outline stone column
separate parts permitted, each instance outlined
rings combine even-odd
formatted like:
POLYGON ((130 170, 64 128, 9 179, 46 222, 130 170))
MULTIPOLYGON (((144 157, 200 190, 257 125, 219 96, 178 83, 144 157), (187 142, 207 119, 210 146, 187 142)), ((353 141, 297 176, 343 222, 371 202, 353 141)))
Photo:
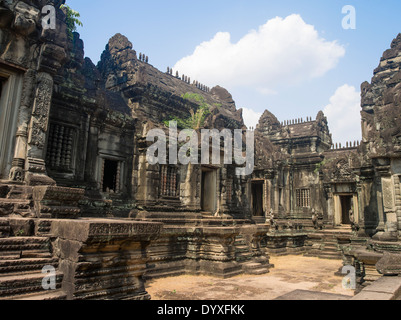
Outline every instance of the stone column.
POLYGON ((358 183, 357 186, 358 204, 360 209, 359 212, 359 222, 360 228, 359 235, 362 236, 366 236, 366 229, 364 213, 365 208, 363 199, 364 199, 362 190, 363 190, 361 183, 358 183))
POLYGON ((35 83, 35 71, 31 69, 26 72, 23 79, 23 84, 20 108, 18 118, 17 131, 16 135, 14 155, 9 177, 10 181, 15 181, 22 182, 24 179, 24 171, 26 160, 27 153, 28 135, 29 120, 32 112, 33 94, 35 83))
MULTIPOLYGON (((36 86, 33 87, 34 92, 33 107, 28 132, 27 150, 25 168, 25 180, 27 184, 32 186, 49 185, 55 185, 55 181, 47 176, 45 160, 46 154, 46 139, 48 131, 49 117, 52 100, 54 82, 53 78, 66 60, 67 55, 64 49, 67 44, 64 38, 64 33, 59 34, 43 32, 41 38, 44 43, 41 47, 39 54, 35 61, 37 67, 36 72, 36 86)), ((59 30, 65 29, 65 24, 59 21, 59 30)))
POLYGON ((99 186, 96 180, 97 174, 97 169, 98 151, 99 129, 98 125, 95 119, 91 118, 88 133, 87 145, 86 149, 87 151, 85 167, 85 174, 84 174, 86 182, 90 181, 94 186, 99 187, 99 186))
POLYGON ((398 230, 399 238, 401 235, 401 186, 400 177, 401 176, 398 175, 394 176, 395 196, 395 205, 397 217, 398 225, 398 230))
POLYGON ((324 187, 327 195, 327 212, 328 218, 327 216, 329 223, 331 223, 334 227, 335 225, 335 203, 333 194, 332 189, 332 187, 327 185, 327 186, 324 187))
POLYGON ((379 223, 377 229, 378 232, 384 232, 385 230, 384 214, 383 207, 383 202, 382 183, 382 178, 380 177, 376 177, 376 182, 377 192, 376 192, 378 208, 378 213, 379 223))
POLYGON ((380 231, 374 238, 384 241, 396 241, 398 237, 398 222, 394 204, 394 183, 392 178, 390 174, 385 174, 387 175, 382 174, 381 180, 383 201, 382 203, 378 203, 378 208, 382 207, 386 220, 385 227, 385 231, 382 235, 380 231))
POLYGON ((55 181, 48 177, 46 173, 45 156, 45 152, 46 136, 48 128, 50 108, 53 90, 53 79, 51 75, 45 72, 40 72, 37 76, 37 84, 31 118, 29 128, 27 152, 27 160, 25 166, 26 173, 24 178, 29 185, 55 185, 55 181))
POLYGON ((271 191, 272 189, 272 182, 270 179, 266 179, 264 185, 264 206, 265 216, 267 216, 270 211, 272 207, 271 191))
MULTIPOLYGON (((274 198, 273 196, 274 202, 274 208, 273 208, 275 213, 278 213, 279 211, 279 186, 278 182, 279 180, 279 176, 278 172, 276 172, 274 178, 274 184, 273 182, 274 188, 274 198)), ((270 212, 270 209, 269 210, 270 212)))

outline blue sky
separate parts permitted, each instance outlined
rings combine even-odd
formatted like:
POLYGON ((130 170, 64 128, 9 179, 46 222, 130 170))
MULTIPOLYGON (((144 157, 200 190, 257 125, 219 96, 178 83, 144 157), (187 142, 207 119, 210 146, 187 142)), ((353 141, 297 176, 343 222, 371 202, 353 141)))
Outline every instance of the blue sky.
POLYGON ((67 5, 80 12, 84 27, 77 29, 85 43, 85 54, 97 63, 108 39, 118 32, 127 36, 133 44, 135 50, 149 55, 149 62, 164 73, 168 66, 186 70, 177 70, 210 87, 221 85, 231 92, 238 108, 245 108, 244 116, 249 125, 254 125, 259 115, 267 108, 281 121, 300 118, 315 117, 320 110, 326 111, 335 143, 360 139, 359 97, 360 86, 363 81, 370 81, 384 51, 390 47, 391 42, 401 31, 401 2, 396 0, 377 1, 373 0, 284 0, 280 1, 258 0, 149 1, 118 0, 113 2, 101 0, 96 1, 67 0, 67 5), (341 9, 346 5, 352 5, 356 11, 356 30, 346 30, 341 26, 344 15, 341 9), (231 63, 225 63, 228 56, 231 63))

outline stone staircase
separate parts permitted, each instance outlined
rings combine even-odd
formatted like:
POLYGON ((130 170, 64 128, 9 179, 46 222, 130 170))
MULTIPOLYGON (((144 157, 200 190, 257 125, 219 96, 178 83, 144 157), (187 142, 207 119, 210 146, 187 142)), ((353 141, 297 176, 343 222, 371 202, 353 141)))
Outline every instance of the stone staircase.
POLYGON ((240 263, 244 263, 248 262, 252 260, 252 253, 251 253, 248 245, 244 237, 240 235, 235 238, 235 244, 234 242, 236 253, 236 261, 240 263))
POLYGON ((349 243, 351 235, 352 235, 350 227, 341 227, 331 230, 325 230, 325 231, 309 235, 309 240, 311 243, 311 249, 304 256, 317 257, 323 259, 342 260, 343 256, 342 251, 342 245, 349 243))
POLYGON ((241 264, 243 270, 246 274, 259 275, 265 274, 269 273, 269 269, 271 268, 271 265, 265 265, 259 262, 255 261, 252 253, 250 248, 245 239, 242 235, 236 237, 234 245, 235 245, 236 257, 236 262, 241 264))
POLYGON ((0 216, 7 216, 13 214, 23 217, 28 217, 33 215, 33 206, 32 191, 32 187, 30 187, 19 185, 8 185, 0 184, 0 216))
POLYGON ((61 283, 63 278, 63 274, 56 271, 56 285, 56 290, 48 290, 43 289, 42 282, 47 274, 41 272, 45 266, 49 266, 53 267, 57 270, 58 266, 58 259, 54 258, 51 252, 50 238, 40 237, 12 237, 0 239, 0 300, 64 300, 66 296, 61 289, 61 283))
POLYGON ((341 260, 342 258, 342 254, 337 239, 333 238, 325 238, 323 242, 321 250, 323 251, 318 255, 322 259, 341 260))

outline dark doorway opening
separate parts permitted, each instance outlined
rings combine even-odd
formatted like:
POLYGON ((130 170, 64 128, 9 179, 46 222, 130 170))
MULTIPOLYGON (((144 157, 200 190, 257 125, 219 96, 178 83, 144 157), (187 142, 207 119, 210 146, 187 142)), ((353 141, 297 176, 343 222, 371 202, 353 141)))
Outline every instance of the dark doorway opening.
POLYGON ((253 216, 258 217, 262 217, 265 215, 263 207, 263 182, 258 182, 256 183, 252 183, 252 200, 253 216))
POLYGON ((202 172, 201 200, 201 208, 203 212, 211 213, 214 214, 217 209, 217 174, 216 170, 203 169, 202 172))
POLYGON ((352 208, 353 196, 340 196, 341 205, 342 211, 342 224, 345 225, 351 225, 350 217, 349 215, 350 211, 352 208))
POLYGON ((1 77, 0 75, 0 116, 3 111, 2 108, 2 106, 1 100, 3 89, 5 87, 6 79, 1 77))
POLYGON ((0 100, 1 98, 2 92, 6 79, 0 77, 0 100))
POLYGON ((106 160, 104 162, 103 183, 103 192, 114 193, 118 192, 117 191, 117 181, 118 165, 118 161, 106 160))

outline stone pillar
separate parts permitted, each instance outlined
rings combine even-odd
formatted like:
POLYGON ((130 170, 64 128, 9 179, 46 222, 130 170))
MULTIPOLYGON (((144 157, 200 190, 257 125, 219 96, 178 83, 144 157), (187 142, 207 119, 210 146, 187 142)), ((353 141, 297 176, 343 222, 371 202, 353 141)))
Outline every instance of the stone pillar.
POLYGON ((48 128, 50 108, 53 90, 53 79, 51 75, 44 72, 42 72, 37 75, 37 83, 31 119, 29 127, 27 154, 27 161, 25 165, 26 174, 25 179, 28 184, 33 186, 40 185, 55 185, 55 181, 48 177, 46 173, 45 156, 45 150, 46 136, 48 128))
POLYGON ((221 185, 222 191, 220 195, 220 203, 218 207, 218 211, 222 214, 227 214, 229 211, 228 204, 231 194, 228 193, 231 193, 231 182, 228 178, 227 173, 227 169, 228 168, 225 167, 221 168, 221 185))
POLYGON ((398 175, 394 176, 395 198, 395 205, 397 217, 398 225, 398 229, 399 239, 401 236, 401 184, 400 177, 401 176, 398 175))
POLYGON ((10 181, 15 181, 22 182, 24 179, 24 172, 27 154, 28 134, 28 129, 30 116, 32 112, 33 94, 35 82, 35 74, 36 74, 34 70, 28 70, 25 74, 23 80, 23 84, 21 102, 18 118, 17 131, 16 135, 14 155, 9 177, 10 181))
POLYGON ((385 230, 384 214, 383 207, 383 202, 382 183, 382 178, 380 177, 376 177, 376 186, 377 190, 376 193, 378 208, 378 215, 379 223, 377 229, 378 232, 384 232, 385 230))
POLYGON ((383 208, 386 219, 385 230, 384 234, 379 233, 377 239, 385 241, 396 241, 398 237, 398 222, 394 204, 394 193, 393 195, 394 186, 392 178, 390 174, 389 176, 384 176, 380 179, 382 179, 383 208))
MULTIPOLYGON (((54 82, 53 77, 58 71, 62 65, 66 60, 67 55, 64 49, 66 43, 60 34, 57 38, 55 34, 43 32, 42 35, 42 40, 46 42, 41 46, 37 61, 36 87, 34 87, 34 91, 33 107, 28 132, 27 150, 25 168, 25 181, 30 185, 36 186, 39 185, 55 185, 55 181, 47 176, 45 163, 46 151, 46 138, 48 131, 49 117, 52 100, 54 82)), ((59 22, 59 30, 65 28, 65 24, 59 22)))
POLYGON ((331 186, 325 186, 325 192, 327 195, 327 213, 328 217, 327 217, 330 224, 335 225, 335 203, 331 186))
POLYGON ((98 146, 99 132, 99 128, 94 119, 90 119, 90 126, 88 131, 87 150, 86 160, 85 167, 85 180, 90 181, 98 186, 95 180, 97 174, 96 170, 97 170, 98 146))
POLYGON ((359 212, 359 220, 360 228, 359 235, 362 236, 366 236, 366 232, 365 234, 366 229, 364 213, 365 204, 363 200, 365 198, 363 195, 363 189, 361 183, 358 183, 357 186, 358 204, 360 209, 359 212))
MULTIPOLYGON (((273 196, 274 202, 274 208, 273 208, 275 213, 278 213, 279 211, 279 183, 278 185, 279 177, 278 172, 277 172, 274 177, 274 197, 273 196)), ((269 210, 270 212, 270 209, 269 210)))
POLYGON ((269 216, 268 215, 272 207, 272 198, 271 194, 272 188, 272 183, 271 179, 266 179, 264 185, 264 206, 265 216, 269 216))

